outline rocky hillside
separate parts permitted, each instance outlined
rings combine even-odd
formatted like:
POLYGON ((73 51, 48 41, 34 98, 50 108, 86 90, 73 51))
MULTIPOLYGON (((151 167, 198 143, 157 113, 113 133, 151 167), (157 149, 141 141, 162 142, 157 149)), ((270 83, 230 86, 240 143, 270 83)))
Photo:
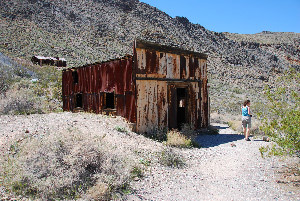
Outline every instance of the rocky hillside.
POLYGON ((199 24, 193 24, 185 17, 172 17, 154 7, 136 0, 85 0, 81 1, 61 0, 7 0, 0 2, 0 52, 10 56, 21 58, 29 60, 32 55, 57 56, 66 58, 70 67, 123 56, 127 54, 132 54, 132 43, 135 38, 143 39, 167 45, 175 46, 194 51, 207 53, 209 57, 209 65, 212 105, 223 104, 228 108, 239 100, 246 97, 252 98, 257 96, 257 91, 261 91, 265 82, 272 83, 274 78, 290 66, 299 70, 300 64, 300 33, 280 33, 264 32, 252 35, 244 35, 209 31, 199 24))

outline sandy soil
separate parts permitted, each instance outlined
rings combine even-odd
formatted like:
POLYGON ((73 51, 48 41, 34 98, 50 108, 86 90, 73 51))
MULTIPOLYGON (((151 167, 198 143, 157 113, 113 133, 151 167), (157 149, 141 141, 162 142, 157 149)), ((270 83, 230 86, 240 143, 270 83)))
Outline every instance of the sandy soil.
MULTIPOLYGON (((200 149, 189 149, 181 150, 186 159, 187 167, 182 169, 176 169, 160 167, 158 168, 154 167, 145 179, 136 183, 135 188, 137 189, 136 194, 129 198, 133 200, 230 200, 300 200, 299 188, 294 188, 294 191, 278 184, 275 172, 282 167, 288 161, 282 161, 277 158, 271 158, 263 159, 259 151, 259 147, 267 144, 260 139, 255 139, 251 138, 252 141, 248 142, 244 140, 244 136, 236 134, 226 124, 213 124, 220 129, 220 135, 204 135, 198 136, 197 141, 204 147, 200 149)), ((296 159, 286 159, 289 161, 296 159)))
MULTIPOLYGON (((263 159, 260 154, 259 147, 267 144, 267 142, 251 138, 252 141, 248 142, 244 140, 242 135, 238 135, 226 125, 222 124, 213 124, 220 129, 220 135, 198 135, 197 140, 202 146, 202 148, 184 149, 175 149, 185 160, 186 166, 180 169, 167 167, 161 165, 155 161, 155 153, 164 148, 163 144, 148 139, 134 133, 123 134, 115 130, 116 125, 126 128, 126 123, 120 118, 108 118, 100 115, 84 114, 62 113, 58 114, 35 115, 25 116, 0 116, 0 138, 1 158, 5 154, 10 143, 16 140, 21 139, 26 135, 40 133, 58 132, 61 130, 72 127, 77 128, 82 132, 98 132, 106 138, 109 143, 119 147, 120 151, 126 154, 138 153, 140 157, 150 156, 147 158, 153 161, 150 166, 146 168, 145 176, 140 180, 132 182, 133 192, 126 197, 127 200, 300 200, 299 188, 289 189, 277 183, 276 171, 295 158, 288 161, 284 161, 277 158, 271 158, 263 159)), ((0 196, 4 199, 10 200, 11 196, 5 194, 0 182, 0 196)))

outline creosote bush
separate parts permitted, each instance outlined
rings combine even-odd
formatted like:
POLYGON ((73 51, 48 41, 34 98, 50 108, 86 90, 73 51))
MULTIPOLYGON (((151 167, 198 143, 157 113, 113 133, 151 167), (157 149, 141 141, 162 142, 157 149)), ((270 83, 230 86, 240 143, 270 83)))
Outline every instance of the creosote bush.
POLYGON ((160 164, 162 164, 162 165, 174 168, 180 168, 184 167, 185 163, 181 156, 176 153, 172 148, 168 147, 167 147, 162 151, 160 152, 158 157, 159 159, 160 164))
POLYGON ((267 146, 260 149, 261 153, 267 153, 268 156, 275 155, 296 155, 300 158, 300 133, 299 135, 300 127, 300 98, 299 94, 300 82, 300 73, 295 70, 296 69, 292 69, 285 73, 281 78, 277 80, 276 87, 274 88, 266 87, 265 92, 268 102, 265 106, 265 110, 260 112, 262 119, 263 125, 262 123, 261 129, 264 133, 270 137, 271 141, 276 142, 271 146, 267 146))
POLYGON ((103 200, 112 199, 115 192, 122 191, 128 187, 133 175, 140 177, 142 173, 137 164, 125 162, 125 158, 120 156, 115 150, 108 145, 102 142, 102 136, 84 134, 76 129, 68 129, 63 132, 46 134, 41 134, 25 138, 17 143, 12 144, 10 153, 6 157, 5 164, 2 166, 4 170, 0 176, 4 178, 3 183, 6 188, 15 193, 21 195, 34 199, 38 198, 45 200, 77 199, 84 195, 88 199, 97 199, 103 200))

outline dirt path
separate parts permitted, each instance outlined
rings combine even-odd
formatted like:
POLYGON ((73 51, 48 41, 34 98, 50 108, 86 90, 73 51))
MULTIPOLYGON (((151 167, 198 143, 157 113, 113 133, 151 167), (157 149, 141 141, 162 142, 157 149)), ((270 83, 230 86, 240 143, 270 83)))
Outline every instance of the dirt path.
POLYGON ((260 146, 266 145, 266 142, 251 137, 252 141, 248 142, 244 140, 242 135, 238 135, 226 125, 218 124, 214 124, 220 128, 220 135, 206 135, 198 136, 197 141, 204 147, 200 149, 182 150, 186 158, 187 167, 182 169, 162 168, 153 168, 143 181, 137 182, 135 186, 137 190, 135 195, 129 196, 129 199, 136 200, 232 200, 300 200, 300 194, 282 189, 276 182, 274 170, 282 165, 277 158, 273 158, 263 159, 260 154, 259 149, 260 146))
MULTIPOLYGON (((202 135, 197 137, 197 141, 201 144, 203 148, 185 149, 174 149, 176 152, 184 157, 186 164, 185 168, 177 169, 163 166, 156 162, 151 163, 143 179, 132 183, 133 193, 127 196, 127 200, 215 200, 300 200, 299 190, 289 191, 276 183, 275 170, 287 163, 281 161, 277 158, 262 159, 258 148, 268 143, 254 138, 249 142, 245 141, 243 136, 237 134, 226 125, 220 124, 213 124, 221 130, 219 135, 202 135)), ((156 153, 165 148, 163 144, 133 133, 126 135, 115 130, 116 125, 126 128, 125 122, 118 118, 114 119, 91 114, 55 113, 51 114, 23 116, 0 116, 0 156, 1 158, 8 149, 9 143, 15 141, 25 135, 45 134, 55 132, 61 132, 70 129, 76 129, 83 133, 105 134, 105 139, 120 150, 119 151, 137 158, 151 155, 152 159, 157 159, 156 153)), ((0 181, 0 201, 6 195, 0 181)))

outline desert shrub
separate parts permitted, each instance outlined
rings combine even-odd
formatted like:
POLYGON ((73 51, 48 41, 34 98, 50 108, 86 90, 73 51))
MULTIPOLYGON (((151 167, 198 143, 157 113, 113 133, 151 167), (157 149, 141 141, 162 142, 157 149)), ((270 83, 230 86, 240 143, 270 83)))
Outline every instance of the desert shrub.
POLYGON ((61 93, 61 72, 52 67, 48 68, 47 67, 39 69, 39 67, 36 67, 37 71, 38 71, 37 76, 39 76, 38 81, 34 83, 29 79, 23 79, 15 80, 13 84, 8 89, 5 94, 0 97, 0 114, 25 114, 42 113, 53 112, 61 111, 62 106, 61 93))
POLYGON ((84 134, 75 129, 69 129, 59 133, 42 134, 29 137, 11 145, 12 151, 7 157, 3 166, 4 171, 0 173, 4 179, 3 184, 12 192, 35 199, 36 198, 45 200, 68 199, 74 199, 78 198, 86 192, 86 196, 92 199, 97 199, 104 200, 111 199, 114 193, 122 190, 128 188, 133 172, 139 176, 141 173, 137 170, 138 166, 131 166, 131 163, 127 163, 124 158, 120 157, 110 146, 102 142, 102 137, 84 134))
POLYGON ((159 161, 159 163, 165 166, 171 167, 174 168, 180 168, 184 167, 185 163, 181 156, 176 153, 175 153, 173 149, 169 147, 166 147, 165 149, 161 151, 158 155, 159 161))
POLYGON ((262 152, 268 152, 268 155, 292 155, 296 154, 300 158, 300 137, 299 133, 300 127, 300 99, 299 95, 300 81, 300 73, 293 69, 284 74, 281 78, 277 80, 276 87, 274 88, 266 87, 265 91, 265 95, 268 101, 268 103, 264 106, 268 109, 260 113, 263 122, 261 128, 264 133, 269 136, 271 140, 277 143, 270 147, 261 148, 262 152))
POLYGON ((9 88, 12 83, 13 83, 15 79, 12 74, 11 72, 7 71, 5 71, 5 68, 0 63, 0 94, 4 94, 9 88))
POLYGON ((177 130, 172 130, 167 133, 167 139, 166 144, 169 146, 181 147, 182 148, 192 147, 192 140, 177 130))
POLYGON ((116 126, 115 129, 115 130, 119 132, 125 133, 129 132, 126 130, 126 128, 120 126, 116 126))
POLYGON ((166 145, 171 146, 183 148, 188 148, 195 147, 200 148, 201 146, 195 140, 196 134, 195 130, 191 125, 187 124, 183 124, 182 127, 183 128, 179 131, 175 129, 168 131, 166 137, 166 145))
POLYGON ((31 84, 29 80, 26 80, 22 79, 21 81, 17 82, 11 86, 11 89, 7 91, 5 96, 1 97, 0 112, 0 114, 27 114, 38 113, 42 113, 42 108, 41 104, 42 100, 34 94, 33 90, 31 90, 30 86, 31 84))
POLYGON ((167 140, 167 128, 163 129, 159 129, 157 128, 153 130, 153 131, 146 134, 144 135, 149 138, 157 141, 162 142, 167 140))

